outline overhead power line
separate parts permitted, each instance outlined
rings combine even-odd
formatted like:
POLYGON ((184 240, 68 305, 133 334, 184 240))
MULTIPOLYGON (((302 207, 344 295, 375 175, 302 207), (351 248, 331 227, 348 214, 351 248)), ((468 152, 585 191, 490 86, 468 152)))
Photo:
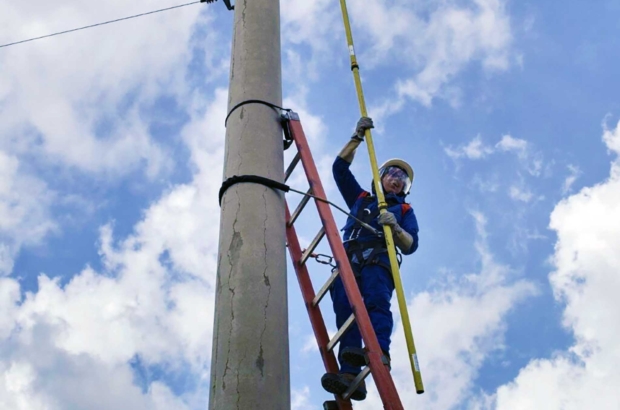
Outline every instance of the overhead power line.
POLYGON ((0 44, 0 48, 3 48, 23 43, 30 42, 37 40, 69 33, 87 29, 95 27, 109 24, 145 16, 148 15, 171 10, 203 2, 206 0, 199 0, 188 3, 161 9, 139 14, 99 23, 82 27, 37 37, 1 45, 0 44))

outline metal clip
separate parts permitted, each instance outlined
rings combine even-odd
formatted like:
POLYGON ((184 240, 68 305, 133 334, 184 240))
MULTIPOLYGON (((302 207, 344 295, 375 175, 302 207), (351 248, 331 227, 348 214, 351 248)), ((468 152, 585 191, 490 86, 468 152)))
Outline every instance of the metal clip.
POLYGON ((328 255, 322 254, 314 254, 313 256, 318 263, 328 265, 335 267, 335 265, 332 265, 333 259, 333 257, 328 255))
MULTIPOLYGON (((334 260, 333 256, 328 255, 324 254, 319 254, 313 253, 309 255, 309 257, 315 259, 316 262, 321 264, 328 265, 334 268, 338 267, 337 266, 335 262, 334 264, 334 260)), ((301 252, 305 252, 305 248, 304 250, 301 252)))

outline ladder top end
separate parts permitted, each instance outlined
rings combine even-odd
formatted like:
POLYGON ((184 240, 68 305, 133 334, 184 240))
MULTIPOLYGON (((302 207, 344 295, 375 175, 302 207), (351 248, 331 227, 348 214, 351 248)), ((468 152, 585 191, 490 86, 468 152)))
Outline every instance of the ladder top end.
POLYGON ((299 114, 291 110, 292 111, 286 111, 281 114, 282 118, 286 119, 287 120, 300 121, 300 119, 299 114))

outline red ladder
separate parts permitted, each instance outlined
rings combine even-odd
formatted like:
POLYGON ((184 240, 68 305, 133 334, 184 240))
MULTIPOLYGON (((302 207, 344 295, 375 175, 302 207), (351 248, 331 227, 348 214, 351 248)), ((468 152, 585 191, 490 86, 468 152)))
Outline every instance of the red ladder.
MULTIPOLYGON (((329 204, 320 200, 314 199, 323 226, 306 250, 302 251, 294 226, 295 222, 311 197, 305 196, 292 215, 286 203, 286 233, 289 251, 321 355, 327 372, 338 373, 339 369, 333 350, 343 335, 354 323, 358 325, 367 354, 368 364, 354 381, 350 389, 341 396, 335 395, 335 401, 324 402, 324 410, 352 410, 350 395, 368 375, 372 375, 385 409, 396 410, 404 409, 389 371, 382 359, 383 355, 359 290, 329 204), (354 312, 331 340, 328 335, 319 304, 339 274, 341 278, 349 301, 354 312), (316 295, 309 275, 306 263, 320 242, 326 236, 337 266, 330 277, 316 295)), ((319 198, 326 198, 324 190, 297 113, 291 111, 282 115, 285 131, 294 142, 298 152, 285 172, 285 182, 289 178, 297 164, 301 160, 310 188, 307 192, 319 198)))

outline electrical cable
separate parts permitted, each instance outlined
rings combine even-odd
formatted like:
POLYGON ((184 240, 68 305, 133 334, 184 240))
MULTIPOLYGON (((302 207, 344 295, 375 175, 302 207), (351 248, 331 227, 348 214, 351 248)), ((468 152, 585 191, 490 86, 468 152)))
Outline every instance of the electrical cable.
POLYGON ((360 223, 362 227, 369 230, 375 234, 375 235, 382 236, 384 233, 374 228, 370 225, 364 222, 358 218, 334 203, 326 199, 304 192, 300 191, 294 189, 289 187, 289 191, 313 198, 316 200, 326 203, 332 206, 353 219, 360 223))
POLYGON ((316 200, 329 204, 360 223, 362 227, 371 231, 374 235, 383 236, 382 232, 376 229, 327 199, 323 198, 301 191, 292 188, 285 184, 265 177, 254 175, 236 175, 227 179, 223 182, 219 192, 219 199, 220 207, 224 195, 227 190, 234 185, 240 183, 256 183, 274 189, 280 190, 284 192, 289 192, 289 191, 313 198, 316 200))
POLYGON ((109 24, 126 20, 140 17, 161 12, 183 7, 199 3, 204 2, 204 0, 199 0, 192 2, 188 3, 157 10, 117 19, 95 24, 82 27, 46 35, 10 43, 5 44, 0 46, 0 48, 3 48, 15 45, 42 39, 69 33, 109 24))

